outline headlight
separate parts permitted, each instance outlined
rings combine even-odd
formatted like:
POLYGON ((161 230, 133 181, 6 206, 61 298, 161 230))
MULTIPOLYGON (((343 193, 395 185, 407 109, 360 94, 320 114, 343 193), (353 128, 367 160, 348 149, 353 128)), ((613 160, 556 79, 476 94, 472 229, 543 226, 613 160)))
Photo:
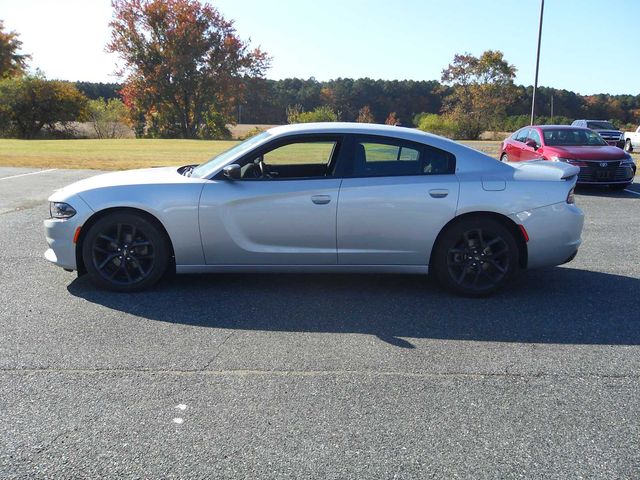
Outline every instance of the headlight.
POLYGON ((559 162, 571 163, 578 162, 572 159, 554 156, 552 156, 550 161, 559 162))
POLYGON ((66 203, 62 202, 50 202, 50 214, 52 218, 65 219, 71 218, 77 213, 75 209, 70 205, 66 203))
POLYGON ((633 159, 629 156, 627 156, 621 161, 621 165, 634 165, 634 163, 633 159))

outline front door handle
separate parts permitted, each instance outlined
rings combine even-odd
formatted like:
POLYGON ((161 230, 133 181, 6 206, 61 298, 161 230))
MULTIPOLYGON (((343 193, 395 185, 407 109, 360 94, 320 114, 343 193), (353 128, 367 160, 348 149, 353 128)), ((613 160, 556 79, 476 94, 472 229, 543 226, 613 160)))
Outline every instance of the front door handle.
POLYGON ((444 189, 433 189, 429 191, 430 196, 434 198, 443 198, 447 196, 449 192, 448 190, 444 189))
POLYGON ((310 198, 314 204, 322 205, 330 203, 331 199, 332 198, 328 195, 314 195, 310 198))

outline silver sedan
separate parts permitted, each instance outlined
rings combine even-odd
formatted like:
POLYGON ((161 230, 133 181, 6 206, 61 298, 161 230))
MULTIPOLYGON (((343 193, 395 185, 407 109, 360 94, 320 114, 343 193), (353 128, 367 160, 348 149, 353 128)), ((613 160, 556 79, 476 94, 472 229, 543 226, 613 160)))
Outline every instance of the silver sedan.
POLYGON ((121 291, 141 290, 152 286, 169 270, 179 273, 232 272, 374 272, 432 274, 445 288, 464 295, 487 295, 509 284, 522 269, 558 265, 573 259, 581 242, 583 214, 574 204, 573 191, 579 169, 568 164, 545 162, 510 166, 455 142, 408 128, 342 123, 279 126, 252 138, 200 165, 133 170, 95 176, 58 190, 50 198, 51 218, 44 221, 47 243, 46 259, 65 269, 85 273, 100 287, 121 291))

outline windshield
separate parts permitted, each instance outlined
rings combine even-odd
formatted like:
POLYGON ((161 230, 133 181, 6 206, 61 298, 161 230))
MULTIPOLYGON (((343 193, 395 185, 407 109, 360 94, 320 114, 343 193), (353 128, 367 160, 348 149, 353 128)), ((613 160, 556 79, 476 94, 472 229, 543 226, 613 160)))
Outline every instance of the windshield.
POLYGON ((591 129, 602 130, 617 130, 615 126, 609 122, 603 121, 590 121, 588 122, 587 123, 587 127, 591 129))
POLYGON ((581 129, 545 129, 543 132, 545 145, 550 146, 602 146, 607 145, 606 143, 598 133, 589 130, 581 129))
POLYGON ((194 168, 191 174, 192 177, 202 178, 207 177, 227 163, 233 157, 247 152, 264 139, 269 136, 269 132, 263 132, 244 141, 223 152, 204 163, 194 168))

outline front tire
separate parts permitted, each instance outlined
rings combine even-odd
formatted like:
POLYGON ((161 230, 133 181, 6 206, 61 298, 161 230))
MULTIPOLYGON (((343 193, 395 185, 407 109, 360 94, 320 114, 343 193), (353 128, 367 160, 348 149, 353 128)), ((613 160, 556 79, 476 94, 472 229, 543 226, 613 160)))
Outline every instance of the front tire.
POLYGON ((633 148, 630 139, 627 139, 624 145, 624 151, 628 152, 629 153, 633 152, 633 148))
POLYGON ((500 161, 503 162, 508 162, 508 157, 506 153, 503 153, 500 158, 500 161))
POLYGON ((136 213, 116 212, 103 217, 90 227, 83 242, 82 249, 83 261, 90 279, 98 287, 114 291, 127 292, 143 290, 151 287, 164 275, 169 263, 169 246, 164 234, 153 222, 136 213))
POLYGON ((519 271, 519 254, 517 245, 512 232, 498 221, 488 218, 469 218, 458 222, 449 227, 440 237, 434 250, 432 265, 436 278, 441 285, 448 290, 461 295, 477 297, 490 295, 505 287, 519 271))

